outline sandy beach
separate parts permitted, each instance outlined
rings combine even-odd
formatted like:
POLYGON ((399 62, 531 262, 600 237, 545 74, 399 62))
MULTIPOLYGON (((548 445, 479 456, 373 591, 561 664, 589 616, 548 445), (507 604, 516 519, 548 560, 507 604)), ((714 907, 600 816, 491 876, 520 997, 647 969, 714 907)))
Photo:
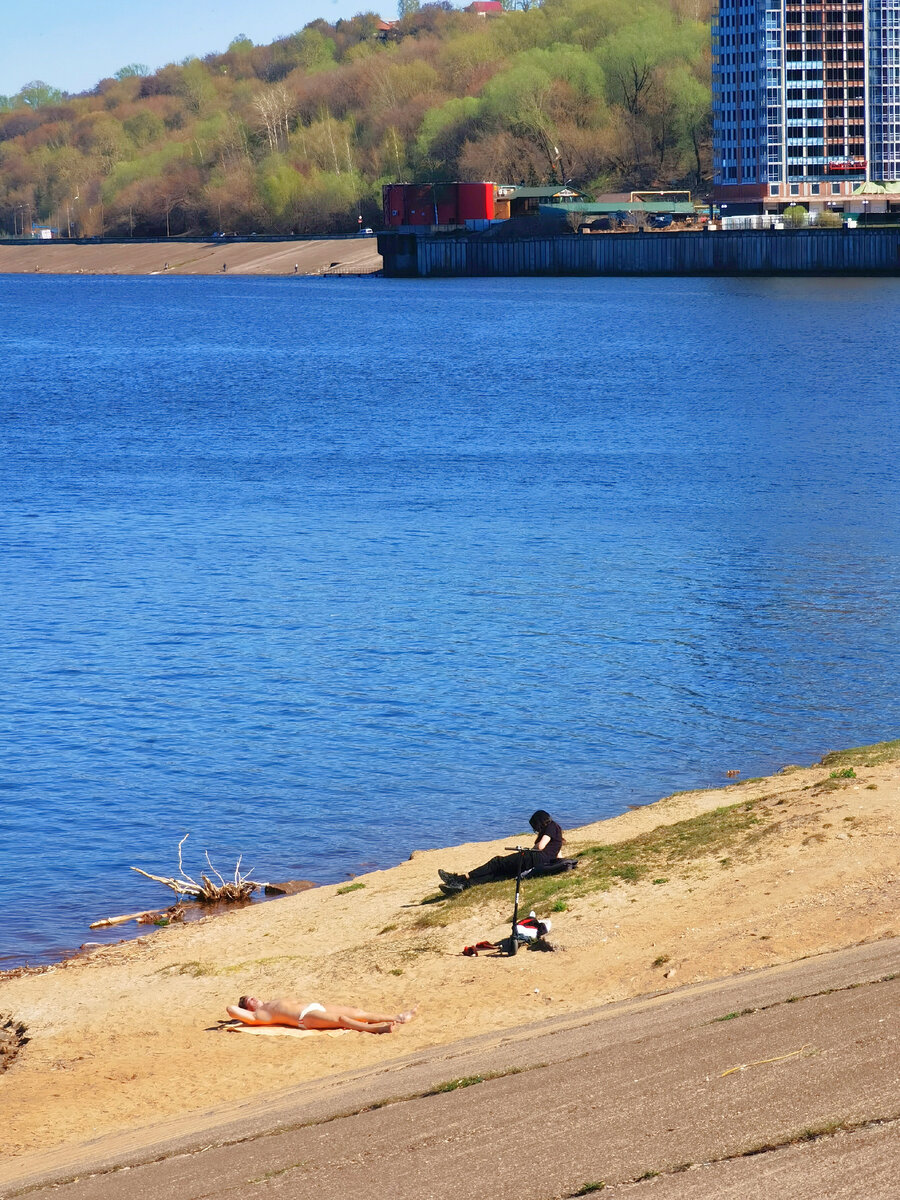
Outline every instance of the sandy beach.
POLYGON ((382 263, 374 236, 355 238, 268 242, 250 241, 212 243, 175 240, 145 243, 74 244, 48 241, 25 245, 0 243, 0 274, 175 275, 281 275, 366 274, 381 270, 382 263))
POLYGON ((566 878, 565 890, 536 899, 538 884, 525 889, 525 906, 552 917, 552 953, 465 957, 462 948, 483 939, 495 942, 508 931, 512 889, 496 884, 448 901, 437 899, 437 867, 463 871, 509 845, 520 829, 493 843, 416 853, 394 868, 188 925, 164 928, 132 941, 102 948, 54 967, 0 976, 0 1019, 22 1024, 27 1039, 0 1079, 4 1116, 0 1153, 12 1158, 195 1113, 235 1099, 259 1097, 284 1087, 378 1064, 489 1031, 507 1030, 613 1000, 642 996, 897 935, 899 742, 828 757, 821 764, 711 790, 678 794, 610 820, 568 831, 564 854, 583 855, 583 867, 566 878), (392 1011, 419 1004, 419 1018, 388 1036, 257 1037, 221 1028, 226 1005, 244 992, 346 1002, 392 1011), (611 877, 591 873, 606 854, 615 865, 611 877))

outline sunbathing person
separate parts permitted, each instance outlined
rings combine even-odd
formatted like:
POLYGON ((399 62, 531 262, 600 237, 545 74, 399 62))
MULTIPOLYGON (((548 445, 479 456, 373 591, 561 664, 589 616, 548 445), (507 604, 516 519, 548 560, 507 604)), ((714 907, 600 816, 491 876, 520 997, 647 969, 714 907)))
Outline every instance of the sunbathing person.
POLYGON ((228 1015, 248 1025, 281 1025, 310 1030, 323 1030, 346 1029, 375 1034, 391 1033, 397 1025, 409 1022, 415 1014, 415 1009, 394 1015, 374 1014, 353 1007, 334 1005, 325 1005, 315 1002, 305 1004, 292 998, 263 1001, 251 996, 242 996, 236 1005, 227 1006, 228 1015))
POLYGON ((474 885, 515 878, 519 870, 520 859, 523 871, 546 868, 558 860, 563 842, 563 831, 545 810, 538 810, 529 818, 529 823, 536 836, 532 849, 507 855, 498 855, 465 875, 461 875, 442 870, 437 871, 441 879, 440 889, 447 895, 454 895, 474 885))

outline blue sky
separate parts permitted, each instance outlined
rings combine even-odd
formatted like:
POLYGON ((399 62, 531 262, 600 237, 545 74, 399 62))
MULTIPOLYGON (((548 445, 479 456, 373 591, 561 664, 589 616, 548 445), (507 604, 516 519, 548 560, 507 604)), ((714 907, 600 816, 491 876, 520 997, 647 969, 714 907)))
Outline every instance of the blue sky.
MULTIPOLYGON (((72 93, 89 90, 101 79, 113 75, 120 67, 134 62, 146 64, 153 70, 167 63, 223 50, 236 35, 245 34, 258 44, 265 44, 282 35, 292 33, 319 16, 332 22, 360 11, 382 11, 379 3, 354 0, 260 0, 256 4, 239 0, 42 0, 41 5, 4 4, 0 34, 0 94, 11 95, 36 78, 72 93)), ((396 16, 396 0, 390 0, 381 15, 390 20, 396 16)))

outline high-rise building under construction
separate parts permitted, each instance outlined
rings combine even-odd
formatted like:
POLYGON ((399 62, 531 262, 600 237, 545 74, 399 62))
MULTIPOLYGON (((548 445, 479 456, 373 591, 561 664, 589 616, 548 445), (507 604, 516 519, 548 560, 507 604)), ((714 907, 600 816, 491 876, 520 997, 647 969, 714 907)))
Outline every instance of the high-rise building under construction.
POLYGON ((842 207, 863 181, 890 182, 900 180, 900 0, 720 0, 712 31, 714 148, 714 194, 719 203, 731 201, 735 210, 777 211, 798 202, 809 208, 842 207))

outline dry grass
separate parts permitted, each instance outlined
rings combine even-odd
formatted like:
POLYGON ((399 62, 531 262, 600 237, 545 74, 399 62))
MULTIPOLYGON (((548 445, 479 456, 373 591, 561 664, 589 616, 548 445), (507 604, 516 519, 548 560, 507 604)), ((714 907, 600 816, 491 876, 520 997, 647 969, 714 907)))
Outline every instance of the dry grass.
MULTIPOLYGON (((572 898, 650 879, 655 885, 668 882, 669 875, 685 874, 714 858, 726 869, 742 853, 749 852, 766 833, 768 815, 763 798, 716 809, 670 825, 664 825, 621 843, 588 846, 581 852, 577 871, 528 879, 528 907, 548 911, 560 911, 572 898)), ((445 926, 492 902, 508 900, 510 882, 504 881, 471 888, 450 899, 439 892, 427 896, 421 903, 429 909, 415 923, 420 927, 445 926)))
POLYGON ((900 760, 900 739, 829 753, 822 758, 820 765, 825 767, 846 768, 857 766, 872 767, 894 762, 900 760))

